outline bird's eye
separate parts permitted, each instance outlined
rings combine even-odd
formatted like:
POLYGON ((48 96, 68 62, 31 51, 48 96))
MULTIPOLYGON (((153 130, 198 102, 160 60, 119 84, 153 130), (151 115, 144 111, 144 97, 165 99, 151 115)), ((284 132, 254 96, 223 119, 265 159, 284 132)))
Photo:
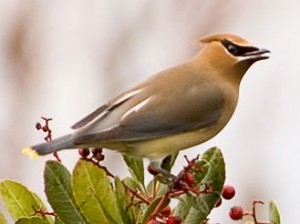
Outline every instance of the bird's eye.
POLYGON ((236 56, 240 55, 241 51, 240 53, 240 47, 231 42, 227 40, 223 40, 222 42, 223 46, 227 49, 228 52, 235 56, 236 56))
POLYGON ((236 55, 239 53, 239 49, 234 45, 231 44, 227 46, 227 49, 231 54, 236 55))

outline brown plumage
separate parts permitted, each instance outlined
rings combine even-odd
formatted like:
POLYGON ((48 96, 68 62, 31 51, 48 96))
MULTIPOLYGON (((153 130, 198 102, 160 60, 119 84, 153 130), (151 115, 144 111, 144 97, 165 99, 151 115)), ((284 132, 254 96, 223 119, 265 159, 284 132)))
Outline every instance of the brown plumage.
POLYGON ((254 62, 268 58, 265 54, 270 51, 255 47, 245 40, 235 35, 229 34, 218 34, 205 37, 200 40, 204 45, 203 49, 193 58, 187 62, 159 73, 137 86, 119 95, 83 119, 72 126, 73 132, 66 136, 56 139, 49 143, 44 143, 27 148, 23 151, 33 156, 46 154, 63 149, 83 147, 102 147, 142 157, 148 157, 153 161, 164 157, 170 154, 207 141, 223 129, 233 114, 238 101, 240 82, 245 73, 254 62))

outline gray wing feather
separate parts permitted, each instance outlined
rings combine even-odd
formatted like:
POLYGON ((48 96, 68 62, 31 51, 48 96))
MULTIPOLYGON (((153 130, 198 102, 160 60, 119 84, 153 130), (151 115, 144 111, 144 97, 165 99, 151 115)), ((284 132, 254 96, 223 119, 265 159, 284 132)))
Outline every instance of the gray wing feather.
POLYGON ((101 106, 90 114, 85 117, 70 127, 73 129, 77 129, 82 128, 87 125, 95 123, 95 121, 102 119, 110 112, 111 112, 121 105, 134 96, 134 90, 132 95, 127 93, 122 94, 118 97, 117 97, 115 101, 111 101, 110 103, 101 106))
POLYGON ((104 105, 98 108, 90 114, 85 117, 70 127, 73 129, 77 129, 82 127, 90 122, 94 119, 106 109, 110 106, 107 105, 104 105))
MULTIPOLYGON (((172 98, 167 96, 161 97, 159 91, 153 101, 146 105, 137 113, 132 113, 123 120, 120 119, 124 114, 131 106, 137 96, 133 97, 115 109, 118 113, 113 110, 110 113, 114 112, 118 115, 114 117, 114 119, 119 118, 119 124, 111 129, 98 132, 94 128, 94 133, 89 132, 83 133, 77 137, 76 143, 107 142, 133 141, 157 138, 181 133, 207 127, 217 122, 223 113, 225 101, 222 93, 219 88, 214 88, 210 85, 202 85, 202 89, 195 91, 195 88, 199 88, 199 85, 195 85, 190 87, 188 91, 183 91, 179 94, 180 98, 172 98)), ((165 90, 162 94, 169 94, 165 90)), ((110 119, 109 113, 106 118, 106 119, 110 119)), ((176 91, 180 91, 181 88, 177 88, 176 91)), ((172 92, 174 88, 170 88, 172 92)), ((170 96, 173 95, 169 91, 170 96)))

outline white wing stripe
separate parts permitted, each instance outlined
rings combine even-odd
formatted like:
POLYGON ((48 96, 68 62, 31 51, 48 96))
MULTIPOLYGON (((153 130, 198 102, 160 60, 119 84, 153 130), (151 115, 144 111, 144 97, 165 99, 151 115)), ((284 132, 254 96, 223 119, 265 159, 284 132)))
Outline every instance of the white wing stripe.
POLYGON ((127 116, 128 116, 133 113, 136 113, 149 103, 149 102, 151 98, 152 97, 150 97, 146 99, 140 103, 130 109, 121 117, 121 121, 125 120, 127 116))
POLYGON ((115 101, 113 104, 114 105, 116 105, 128 99, 129 98, 130 98, 135 95, 141 92, 143 89, 139 89, 129 92, 115 101))

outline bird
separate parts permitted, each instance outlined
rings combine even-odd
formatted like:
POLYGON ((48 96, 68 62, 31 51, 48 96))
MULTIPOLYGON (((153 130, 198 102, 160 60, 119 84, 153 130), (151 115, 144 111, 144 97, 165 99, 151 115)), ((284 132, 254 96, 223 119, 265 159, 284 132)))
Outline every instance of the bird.
POLYGON ((234 34, 222 33, 205 36, 197 41, 203 45, 200 51, 189 60, 171 68, 161 71, 140 84, 118 95, 73 125, 71 133, 50 141, 25 148, 22 152, 34 158, 40 156, 66 149, 72 149, 82 147, 97 147, 115 150, 121 153, 149 159, 151 167, 164 174, 168 172, 161 167, 162 160, 172 154, 207 141, 218 134, 227 124, 231 118, 238 104, 240 83, 245 73, 255 62, 269 58, 270 51, 264 48, 259 48, 251 44, 245 39, 234 34))

